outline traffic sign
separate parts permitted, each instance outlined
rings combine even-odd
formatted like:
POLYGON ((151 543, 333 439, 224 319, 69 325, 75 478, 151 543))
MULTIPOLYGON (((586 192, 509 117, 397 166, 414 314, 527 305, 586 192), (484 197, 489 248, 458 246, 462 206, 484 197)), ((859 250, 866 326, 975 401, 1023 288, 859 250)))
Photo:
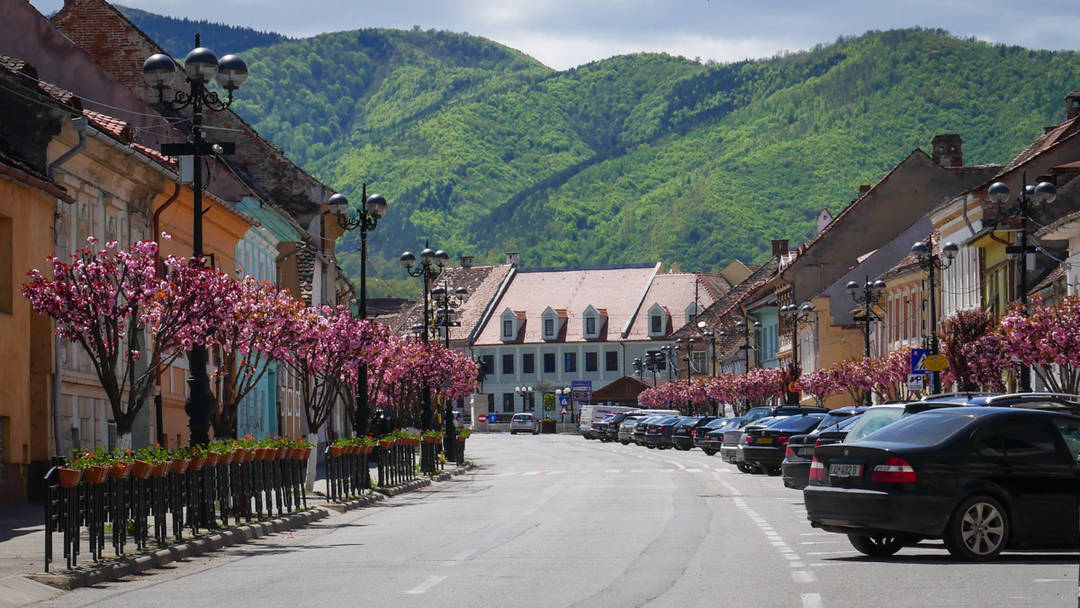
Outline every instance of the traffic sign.
POLYGON ((907 380, 907 386, 910 391, 921 391, 925 390, 925 374, 909 374, 907 380))
POLYGON ((934 372, 940 372, 947 368, 948 364, 947 358, 943 355, 937 354, 935 355, 929 355, 923 359, 923 367, 928 370, 934 372))
POLYGON ((570 397, 565 395, 561 395, 558 399, 560 407, 564 410, 570 406, 570 397))
POLYGON ((574 400, 586 402, 592 400, 592 382, 589 380, 576 380, 571 382, 571 395, 574 400))
POLYGON ((566 407, 562 407, 560 414, 564 416, 568 414, 568 411, 566 407))
POLYGON ((483 415, 479 415, 477 418, 477 422, 483 423, 487 422, 487 416, 483 415))
POLYGON ((497 422, 497 418, 496 414, 490 414, 487 416, 488 422, 492 423, 496 423, 497 422))
POLYGON ((925 360, 930 354, 930 349, 911 349, 911 365, 910 374, 919 374, 919 375, 928 373, 932 370, 927 369, 925 365, 925 360))

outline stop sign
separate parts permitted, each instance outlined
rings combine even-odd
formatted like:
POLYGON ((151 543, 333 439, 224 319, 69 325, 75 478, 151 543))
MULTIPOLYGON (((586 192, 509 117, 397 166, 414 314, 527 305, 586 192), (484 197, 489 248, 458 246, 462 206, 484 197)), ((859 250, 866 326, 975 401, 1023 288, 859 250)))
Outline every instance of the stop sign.
POLYGON ((478 422, 483 423, 487 421, 487 417, 484 415, 479 415, 477 418, 478 422))

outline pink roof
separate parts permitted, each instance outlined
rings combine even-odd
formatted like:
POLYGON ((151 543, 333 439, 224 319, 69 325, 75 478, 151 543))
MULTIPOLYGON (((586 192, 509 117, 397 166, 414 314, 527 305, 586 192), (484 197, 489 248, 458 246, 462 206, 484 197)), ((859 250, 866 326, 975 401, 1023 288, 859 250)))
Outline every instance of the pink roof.
MULTIPOLYGON (((658 304, 666 310, 670 316, 670 324, 666 331, 669 333, 685 324, 685 311, 695 300, 695 283, 698 278, 694 273, 669 273, 657 275, 652 283, 629 333, 625 339, 630 340, 647 340, 649 329, 648 317, 649 309, 658 304)), ((703 284, 697 284, 697 299, 701 312, 709 307, 715 300, 710 290, 706 289, 703 284)))

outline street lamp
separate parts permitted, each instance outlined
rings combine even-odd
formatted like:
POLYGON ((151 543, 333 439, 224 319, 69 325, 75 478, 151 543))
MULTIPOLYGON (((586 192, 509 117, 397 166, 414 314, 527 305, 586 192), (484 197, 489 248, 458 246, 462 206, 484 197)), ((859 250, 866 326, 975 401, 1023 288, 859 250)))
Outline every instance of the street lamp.
MULTIPOLYGON (((412 252, 406 251, 402 253, 399 259, 406 272, 411 276, 421 278, 423 286, 422 296, 423 302, 423 314, 421 322, 420 335, 423 343, 427 344, 429 340, 429 324, 431 319, 429 298, 432 283, 441 273, 450 257, 444 250, 434 250, 425 242, 425 247, 421 252, 419 265, 416 257, 412 252)), ((421 417, 421 426, 423 430, 430 430, 432 426, 431 388, 425 384, 423 391, 423 397, 421 417)))
POLYGON ((674 358, 677 354, 677 351, 675 347, 671 345, 665 345, 660 347, 660 350, 663 357, 663 361, 667 374, 667 378, 670 382, 672 378, 671 369, 674 358))
MULTIPOLYGON (((1006 246, 1006 254, 1021 254, 1019 285, 1021 300, 1025 314, 1028 312, 1027 274, 1028 270, 1027 256, 1036 252, 1036 248, 1028 245, 1029 204, 1051 204, 1056 198, 1056 188, 1054 184, 1046 181, 1041 182, 1034 186, 1026 184, 1026 175, 1021 190, 1016 199, 1015 204, 1007 209, 1003 209, 1003 205, 1008 202, 1010 195, 1009 186, 1003 182, 995 182, 988 187, 988 198, 999 207, 996 221, 1009 217, 1017 217, 1020 221, 1020 246, 1006 246)), ((1021 365, 1019 374, 1020 392, 1031 392, 1031 369, 1026 365, 1021 365)))
POLYGON ((716 331, 706 329, 707 325, 705 321, 698 321, 697 326, 702 337, 710 342, 710 367, 709 376, 716 376, 716 339, 717 335, 722 336, 726 335, 722 330, 716 331))
MULTIPOLYGON (((349 217, 349 202, 344 195, 337 193, 331 196, 328 203, 330 213, 336 216, 339 225, 344 231, 360 230, 360 283, 359 314, 361 319, 367 319, 366 301, 367 233, 375 228, 379 219, 385 215, 387 208, 387 201, 382 195, 374 194, 369 197, 366 193, 366 182, 362 186, 361 206, 355 217, 349 217)), ((369 414, 367 371, 366 363, 360 362, 358 369, 357 398, 354 424, 356 436, 361 437, 366 434, 369 414)))
POLYGON ((750 343, 750 336, 751 326, 755 330, 760 329, 762 325, 757 319, 751 323, 747 323, 746 319, 740 319, 735 322, 735 327, 742 331, 744 339, 744 345, 739 348, 744 351, 744 374, 749 373, 750 365, 749 357, 751 348, 750 343))
MULTIPOLYGON (((435 327, 441 327, 444 333, 444 347, 449 350, 450 346, 450 333, 452 327, 460 327, 460 322, 452 319, 457 311, 449 305, 453 304, 459 306, 463 303, 464 297, 468 291, 465 287, 460 286, 454 289, 451 296, 449 282, 444 278, 441 285, 432 289, 431 294, 435 304, 438 308, 434 323, 435 327)), ((448 399, 444 406, 444 448, 449 459, 454 459, 454 450, 458 446, 456 429, 453 422, 453 405, 448 399)))
MULTIPOLYGON (((861 287, 856 281, 847 282, 846 289, 854 302, 862 306, 861 312, 861 316, 858 320, 864 325, 864 353, 866 357, 870 358, 870 323, 882 319, 875 314, 874 307, 881 299, 887 286, 884 281, 878 280, 872 283, 867 276, 864 283, 861 287)), ((866 397, 866 405, 871 405, 871 396, 868 390, 866 397)))
MULTIPOLYGON (((195 48, 187 54, 179 84, 187 83, 187 91, 177 90, 169 101, 165 99, 165 90, 177 81, 178 67, 174 58, 162 53, 153 54, 144 61, 142 73, 147 83, 157 91, 159 104, 175 111, 191 106, 192 112, 191 134, 188 142, 163 144, 160 151, 167 156, 191 156, 193 160, 193 211, 192 264, 203 265, 202 189, 202 157, 231 153, 235 147, 232 142, 210 143, 205 140, 202 126, 204 108, 217 111, 225 110, 233 103, 234 93, 248 77, 248 67, 240 57, 230 54, 219 59, 211 50, 201 46, 200 37, 195 35, 195 48), (228 93, 228 100, 221 100, 217 93, 206 88, 210 80, 216 80, 228 93)), ((190 375, 188 379, 189 397, 185 409, 188 414, 191 446, 209 444, 210 419, 213 400, 207 368, 207 352, 205 346, 195 346, 188 353, 190 375)))
MULTIPOLYGON (((792 344, 793 378, 798 379, 801 374, 801 368, 798 350, 799 330, 799 323, 810 323, 816 316, 813 305, 807 301, 800 305, 790 304, 781 307, 779 311, 781 316, 791 324, 792 336, 792 344)), ((790 398, 797 398, 794 392, 788 391, 790 398)))
POLYGON ((532 386, 515 386, 515 393, 521 396, 523 400, 523 411, 533 411, 536 416, 535 407, 535 388, 532 386))
MULTIPOLYGON (((937 330, 936 292, 937 282, 935 275, 937 269, 944 270, 949 268, 957 256, 959 249, 955 243, 947 242, 941 248, 941 255, 935 255, 929 242, 920 241, 912 245, 911 252, 916 258, 920 267, 928 272, 928 280, 930 319, 930 346, 931 354, 938 355, 939 349, 937 330)), ((935 394, 940 390, 938 371, 931 371, 931 377, 930 394, 935 394)))

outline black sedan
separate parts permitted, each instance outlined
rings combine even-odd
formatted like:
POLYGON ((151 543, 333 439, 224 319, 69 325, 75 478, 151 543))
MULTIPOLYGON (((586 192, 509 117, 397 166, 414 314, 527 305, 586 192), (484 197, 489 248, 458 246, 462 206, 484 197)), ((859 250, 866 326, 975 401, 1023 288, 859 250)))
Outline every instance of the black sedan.
POLYGON ((694 446, 694 431, 705 426, 710 422, 717 419, 715 416, 688 416, 680 419, 672 431, 672 442, 675 448, 679 450, 686 451, 691 450, 694 446))
POLYGON ((735 417, 733 418, 719 418, 712 421, 701 427, 692 430, 692 435, 695 447, 701 448, 708 455, 713 456, 719 451, 723 441, 723 435, 726 430, 738 428, 741 421, 741 417, 735 417))
POLYGON ((666 449, 673 447, 672 436, 674 427, 680 420, 681 416, 659 416, 650 421, 645 427, 644 444, 650 448, 666 449))
POLYGON ((807 485, 809 470, 815 447, 819 445, 827 445, 842 441, 847 433, 847 429, 868 408, 860 406, 853 406, 832 410, 811 433, 790 437, 781 467, 784 486, 800 490, 807 485))
POLYGON ((814 430, 827 415, 822 413, 806 413, 801 415, 791 416, 765 428, 751 428, 747 431, 742 448, 743 458, 747 466, 755 468, 760 472, 775 476, 781 474, 781 467, 788 441, 792 436, 805 434, 814 430))
POLYGON ((847 535, 856 550, 869 555, 888 555, 921 538, 941 538, 952 555, 969 560, 993 560, 1005 547, 1030 548, 1076 547, 1080 542, 1077 514, 1080 480, 1077 457, 1080 452, 1080 416, 1042 410, 989 407, 956 407, 928 411, 903 418, 856 442, 817 447, 804 497, 811 526, 847 535))

